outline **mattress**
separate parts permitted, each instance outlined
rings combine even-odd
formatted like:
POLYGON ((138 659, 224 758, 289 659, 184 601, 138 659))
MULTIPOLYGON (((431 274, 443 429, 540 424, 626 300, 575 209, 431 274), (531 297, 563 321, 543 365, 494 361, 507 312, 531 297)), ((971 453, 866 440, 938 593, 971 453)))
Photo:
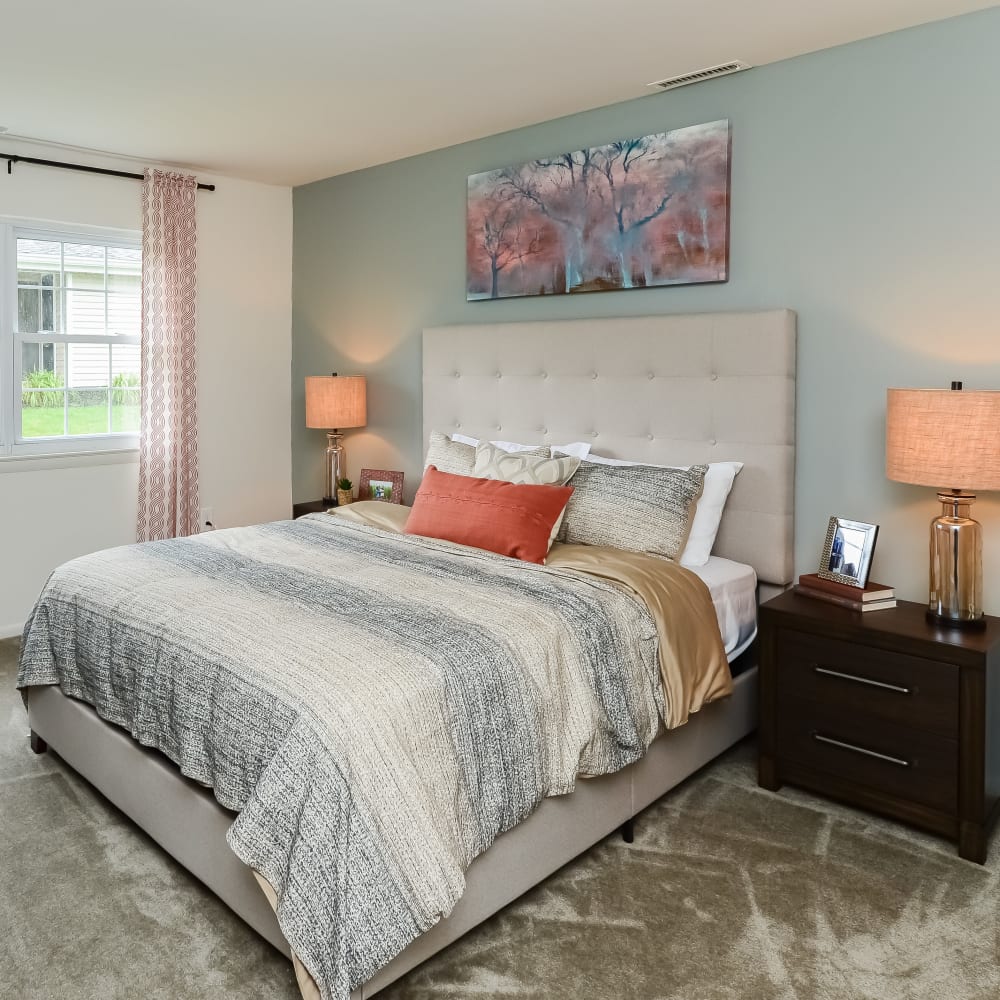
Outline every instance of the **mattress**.
POLYGON ((752 566, 712 555, 704 566, 689 568, 700 577, 709 588, 718 619, 727 657, 731 663, 750 646, 757 632, 756 574, 752 566))

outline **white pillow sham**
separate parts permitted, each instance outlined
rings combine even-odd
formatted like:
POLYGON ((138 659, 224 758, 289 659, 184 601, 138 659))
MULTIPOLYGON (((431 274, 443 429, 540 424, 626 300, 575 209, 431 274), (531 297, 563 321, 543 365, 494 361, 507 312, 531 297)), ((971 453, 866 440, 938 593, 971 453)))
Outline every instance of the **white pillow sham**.
MULTIPOLYGON (((551 446, 551 452, 557 452, 561 454, 582 459, 588 456, 591 446, 590 442, 574 442, 565 445, 551 446)), ((524 451, 534 451, 541 447, 549 447, 502 441, 491 441, 490 444, 506 452, 513 453, 524 451)), ((449 436, 451 440, 476 447, 481 440, 456 433, 449 436)))
MULTIPOLYGON (((743 468, 743 462, 709 463, 705 477, 703 491, 697 503, 688 538, 678 561, 687 568, 704 566, 711 555, 729 494, 736 476, 743 468)), ((592 463, 615 466, 628 466, 645 465, 657 468, 670 468, 687 469, 691 466, 670 466, 609 458, 590 454, 586 460, 592 463)))

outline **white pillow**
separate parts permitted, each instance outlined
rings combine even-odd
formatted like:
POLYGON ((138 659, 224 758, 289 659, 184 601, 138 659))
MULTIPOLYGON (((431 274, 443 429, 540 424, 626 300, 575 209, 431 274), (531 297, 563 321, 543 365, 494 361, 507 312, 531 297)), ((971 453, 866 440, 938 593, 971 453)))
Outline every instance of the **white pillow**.
MULTIPOLYGON (((743 463, 738 462, 709 463, 705 477, 703 491, 697 503, 688 538, 679 560, 680 564, 690 568, 704 566, 710 557, 719 528, 727 499, 736 476, 743 469, 743 463)), ((590 463, 617 466, 647 465, 658 468, 674 468, 687 469, 691 466, 663 466, 626 460, 618 460, 589 454, 587 458, 590 463)))
MULTIPOLYGON (((567 445, 551 446, 551 451, 582 459, 588 456, 591 446, 590 442, 574 442, 567 445)), ((534 450, 540 446, 502 441, 491 441, 490 443, 501 450, 511 453, 515 453, 523 451, 534 450)), ((456 433, 451 435, 451 440, 475 447, 480 443, 478 439, 456 433)))

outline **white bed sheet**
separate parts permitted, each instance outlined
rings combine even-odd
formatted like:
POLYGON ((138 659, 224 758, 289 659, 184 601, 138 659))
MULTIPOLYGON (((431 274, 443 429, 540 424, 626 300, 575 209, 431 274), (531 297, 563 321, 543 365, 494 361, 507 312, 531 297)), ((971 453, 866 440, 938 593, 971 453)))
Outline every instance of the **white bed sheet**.
POLYGON ((708 585, 715 608, 727 656, 730 663, 750 645, 757 633, 756 573, 751 566, 716 556, 711 556, 706 564, 699 567, 688 567, 708 585))

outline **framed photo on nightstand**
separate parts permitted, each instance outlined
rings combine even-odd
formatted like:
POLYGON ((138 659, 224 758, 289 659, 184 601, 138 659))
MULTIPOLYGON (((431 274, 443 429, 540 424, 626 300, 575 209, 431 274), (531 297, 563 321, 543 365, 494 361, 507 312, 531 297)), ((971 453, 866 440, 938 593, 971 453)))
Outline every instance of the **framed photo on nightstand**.
POLYGON ((820 578, 863 589, 867 584, 878 531, 878 525, 855 521, 834 516, 830 518, 818 572, 820 578))
POLYGON ((403 498, 403 473, 399 471, 362 469, 359 486, 359 500, 375 500, 389 503, 402 504, 403 498))

